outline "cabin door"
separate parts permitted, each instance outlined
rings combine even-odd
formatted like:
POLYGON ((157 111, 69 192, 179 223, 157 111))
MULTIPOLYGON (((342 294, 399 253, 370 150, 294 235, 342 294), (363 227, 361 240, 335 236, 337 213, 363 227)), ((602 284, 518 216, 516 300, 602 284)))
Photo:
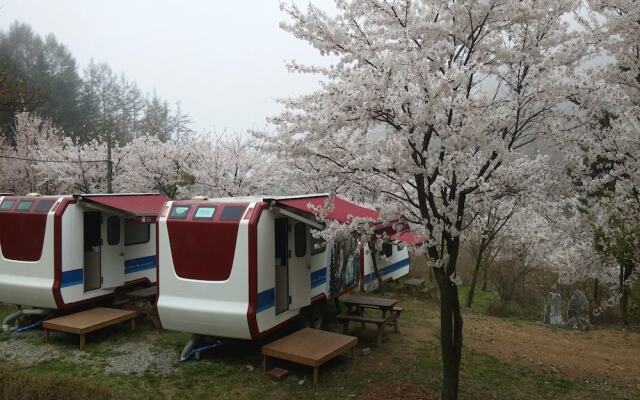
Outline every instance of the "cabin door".
POLYGON ((275 219, 275 301, 276 315, 289 310, 289 270, 288 227, 288 218, 275 219))
POLYGON ((84 252, 84 268, 83 272, 84 280, 84 292, 99 289, 101 285, 101 213, 96 211, 84 212, 83 217, 84 229, 84 242, 83 246, 84 252))
POLYGON ((310 304, 310 287, 311 283, 310 270, 309 229, 305 223, 293 220, 289 220, 289 268, 290 304, 291 309, 298 309, 310 304))
POLYGON ((102 276, 102 288, 113 288, 123 286, 124 282, 124 221, 120 216, 113 214, 103 213, 102 236, 102 249, 101 254, 102 276))

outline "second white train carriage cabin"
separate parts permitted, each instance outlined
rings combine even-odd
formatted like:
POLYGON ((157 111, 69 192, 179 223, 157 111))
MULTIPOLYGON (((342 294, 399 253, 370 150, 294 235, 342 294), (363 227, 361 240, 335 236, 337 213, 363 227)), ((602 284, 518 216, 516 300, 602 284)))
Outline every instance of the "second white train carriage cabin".
POLYGON ((157 277, 156 264, 156 235, 155 222, 167 198, 156 194, 128 194, 122 195, 28 196, 0 196, 0 302, 47 309, 68 309, 92 302, 113 293, 116 288, 138 283, 155 283, 157 277))
MULTIPOLYGON (((327 195, 315 195, 310 197, 251 197, 167 202, 158 222, 159 295, 157 305, 163 328, 222 338, 256 339, 290 321, 312 304, 334 298, 356 288, 365 291, 377 285, 371 252, 355 238, 326 243, 312 237, 310 230, 323 228, 308 205, 323 207, 328 199, 327 195)), ((384 257, 376 257, 378 271, 383 280, 397 279, 409 273, 409 258, 407 250, 400 241, 383 246, 384 257)), ((327 218, 344 223, 353 217, 379 218, 376 211, 336 198, 327 218)), ((415 241, 411 234, 396 235, 408 241, 415 241)))

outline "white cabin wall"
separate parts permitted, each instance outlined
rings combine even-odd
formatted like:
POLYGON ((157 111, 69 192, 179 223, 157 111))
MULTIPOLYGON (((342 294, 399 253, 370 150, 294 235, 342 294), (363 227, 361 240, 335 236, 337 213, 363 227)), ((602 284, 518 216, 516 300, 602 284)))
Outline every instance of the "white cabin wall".
MULTIPOLYGON (((148 242, 139 244, 124 246, 124 264, 125 282, 129 282, 141 279, 148 279, 151 283, 156 282, 157 278, 156 240, 156 224, 149 224, 150 234, 148 242)), ((124 240, 126 240, 126 225, 125 232, 124 240)))
MULTIPOLYGON (((409 256, 407 248, 402 244, 393 244, 393 254, 389 257, 377 257, 377 262, 378 270, 382 274, 382 280, 397 280, 409 273, 409 256)), ((374 290, 378 287, 378 283, 373 266, 372 257, 368 245, 364 251, 364 274, 363 279, 365 292, 374 290)))
MULTIPOLYGON (((161 217, 159 223, 159 296, 157 306, 160 319, 165 329, 222 337, 245 339, 251 338, 247 320, 248 300, 248 261, 248 234, 249 220, 242 219, 239 226, 231 274, 226 281, 215 282, 180 278, 175 272, 172 258, 167 226, 166 217, 161 217)), ((246 209, 255 207, 255 203, 251 203, 246 209)))
POLYGON ((4 258, 0 247, 0 302, 43 308, 57 308, 53 294, 54 272, 54 212, 50 211, 47 216, 43 246, 40 260, 33 262, 11 260, 4 258))

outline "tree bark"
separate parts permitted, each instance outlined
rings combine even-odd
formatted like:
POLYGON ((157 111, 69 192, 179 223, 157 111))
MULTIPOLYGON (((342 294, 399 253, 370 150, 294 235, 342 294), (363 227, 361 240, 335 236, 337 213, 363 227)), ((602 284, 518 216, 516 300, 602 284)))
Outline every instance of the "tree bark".
POLYGON ((372 260, 372 264, 376 278, 378 282, 378 289, 382 290, 383 283, 382 276, 379 271, 378 269, 376 256, 377 254, 375 246, 372 242, 371 239, 368 243, 369 248, 371 253, 372 260))
POLYGON ((489 265, 485 265, 485 266, 483 269, 483 283, 481 289, 482 291, 486 292, 487 290, 488 272, 489 265))
POLYGON ((440 307, 441 315, 441 348, 443 367, 443 382, 441 395, 443 400, 454 400, 458 399, 459 382, 459 374, 461 358, 462 342, 462 331, 463 321, 461 315, 457 286, 450 280, 443 267, 434 269, 436 280, 440 289, 441 297, 440 307))
POLYGON ((471 308, 475 289, 477 282, 477 280, 484 253, 484 239, 480 245, 475 264, 475 267, 473 275, 471 284, 467 295, 466 304, 466 308, 471 308))

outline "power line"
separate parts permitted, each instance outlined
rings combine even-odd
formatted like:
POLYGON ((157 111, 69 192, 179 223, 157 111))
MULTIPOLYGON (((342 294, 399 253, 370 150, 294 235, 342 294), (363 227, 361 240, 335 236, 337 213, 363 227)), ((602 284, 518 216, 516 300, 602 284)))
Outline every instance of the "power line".
POLYGON ((10 159, 17 160, 33 162, 52 163, 71 164, 94 163, 105 163, 109 160, 55 160, 35 159, 19 157, 4 155, 0 154, 0 158, 10 159))

